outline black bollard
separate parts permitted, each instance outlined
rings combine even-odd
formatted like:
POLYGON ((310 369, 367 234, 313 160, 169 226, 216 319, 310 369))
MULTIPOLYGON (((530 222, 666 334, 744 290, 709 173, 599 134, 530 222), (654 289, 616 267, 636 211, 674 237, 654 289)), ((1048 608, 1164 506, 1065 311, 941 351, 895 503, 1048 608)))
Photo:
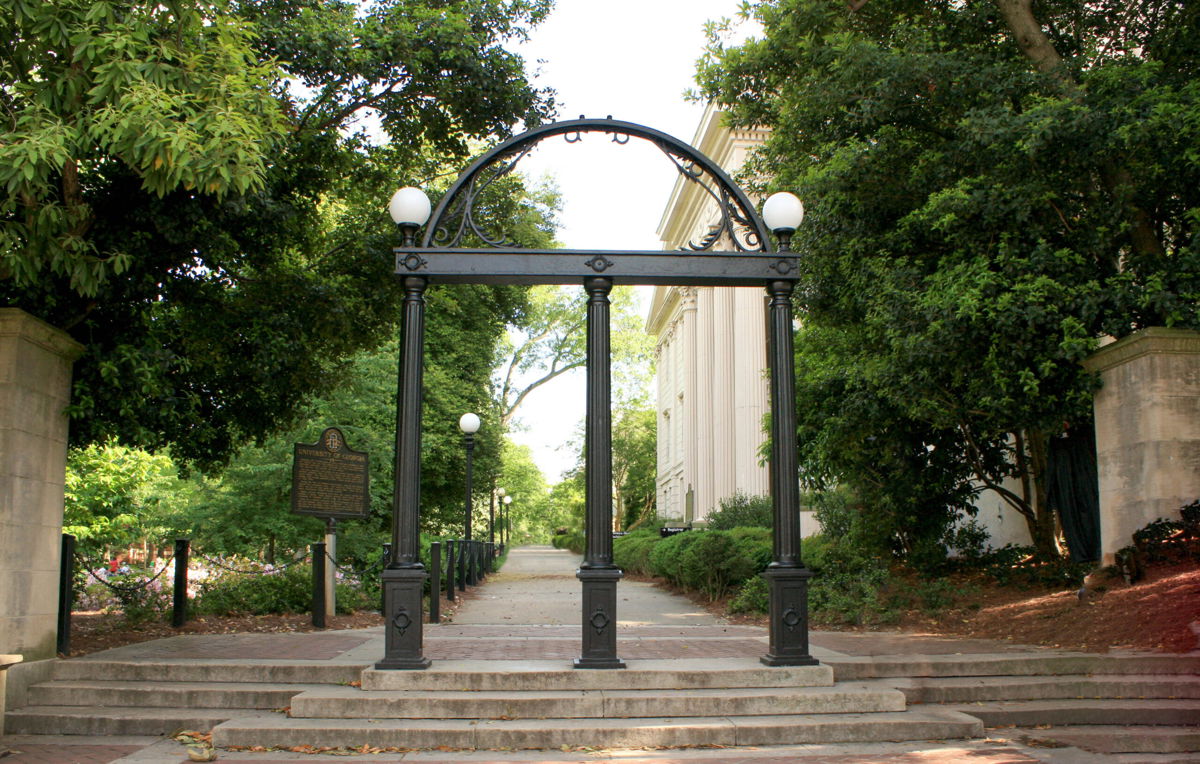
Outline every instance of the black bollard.
POLYGON ((440 542, 432 542, 430 546, 430 556, 431 560, 430 569, 431 573, 430 588, 429 622, 435 624, 440 623, 441 574, 440 547, 440 542))
POLYGON ((65 656, 69 655, 71 639, 71 613, 74 597, 74 561, 75 537, 70 534, 63 534, 61 544, 59 600, 57 639, 57 653, 65 656))
POLYGON ((187 596, 189 545, 189 539, 175 539, 174 567, 174 582, 173 597, 172 626, 176 628, 182 627, 187 619, 187 596))
POLYGON ((447 579, 446 596, 449 601, 454 602, 456 597, 455 576, 455 544, 454 540, 450 539, 446 541, 447 547, 447 579))
POLYGON ((312 623, 314 627, 322 629, 326 627, 326 616, 325 587, 326 543, 318 542, 311 545, 313 565, 312 623))

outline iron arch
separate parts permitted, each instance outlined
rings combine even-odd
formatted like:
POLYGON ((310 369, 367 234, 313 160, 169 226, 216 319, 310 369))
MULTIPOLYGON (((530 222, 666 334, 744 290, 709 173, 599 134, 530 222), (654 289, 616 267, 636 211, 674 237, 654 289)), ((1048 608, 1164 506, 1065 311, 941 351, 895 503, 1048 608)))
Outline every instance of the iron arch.
POLYGON ((738 252, 774 252, 764 223, 747 196, 714 161, 690 145, 663 132, 635 123, 611 119, 587 119, 583 117, 540 126, 506 140, 473 162, 458 178, 441 200, 427 225, 422 244, 424 248, 457 248, 469 232, 490 247, 511 248, 513 243, 482 229, 474 218, 474 201, 495 181, 507 175, 539 144, 548 139, 562 135, 569 144, 581 141, 586 133, 601 133, 611 136, 611 142, 624 145, 632 138, 644 140, 657 147, 687 181, 697 184, 717 204, 722 219, 701 241, 690 243, 687 249, 694 252, 709 251, 726 235, 738 252))

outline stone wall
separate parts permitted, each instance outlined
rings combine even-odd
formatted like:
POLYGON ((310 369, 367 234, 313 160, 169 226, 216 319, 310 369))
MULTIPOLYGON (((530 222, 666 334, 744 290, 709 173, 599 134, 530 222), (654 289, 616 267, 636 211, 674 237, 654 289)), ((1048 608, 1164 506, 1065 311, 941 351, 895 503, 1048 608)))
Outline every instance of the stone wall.
POLYGON ((1102 564, 1113 564, 1115 552, 1132 543, 1132 533, 1159 518, 1178 519, 1179 508, 1200 498, 1200 332, 1163 328, 1147 328, 1103 348, 1084 363, 1089 370, 1100 372, 1102 387, 1094 399, 1099 480, 1102 564))
POLYGON ((27 662, 55 657, 67 432, 66 407, 69 401, 72 362, 84 348, 59 330, 15 308, 0 308, 0 652, 22 655, 27 662))

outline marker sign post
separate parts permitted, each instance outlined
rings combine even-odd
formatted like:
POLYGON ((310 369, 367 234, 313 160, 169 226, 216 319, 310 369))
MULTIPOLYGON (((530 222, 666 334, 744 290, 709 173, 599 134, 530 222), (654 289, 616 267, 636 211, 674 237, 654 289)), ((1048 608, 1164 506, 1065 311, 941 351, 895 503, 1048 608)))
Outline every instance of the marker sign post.
MULTIPOLYGON (((341 431, 336 428, 327 428, 315 444, 298 443, 294 445, 292 492, 292 513, 324 517, 327 524, 325 544, 329 559, 336 563, 336 520, 341 519, 360 519, 368 516, 370 499, 369 490, 369 454, 349 448, 341 431)), ((331 564, 325 566, 325 616, 331 618, 335 610, 334 584, 336 568, 331 564)))

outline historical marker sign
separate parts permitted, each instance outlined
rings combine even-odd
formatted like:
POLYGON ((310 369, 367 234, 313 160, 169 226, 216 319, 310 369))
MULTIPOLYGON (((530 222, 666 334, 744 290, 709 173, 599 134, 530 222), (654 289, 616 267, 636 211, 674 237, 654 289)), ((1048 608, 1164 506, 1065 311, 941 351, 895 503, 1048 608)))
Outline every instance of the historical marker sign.
POLYGON ((340 519, 365 518, 369 512, 369 474, 367 453, 350 449, 338 428, 327 428, 315 444, 296 443, 294 447, 292 494, 292 509, 293 513, 340 519))

